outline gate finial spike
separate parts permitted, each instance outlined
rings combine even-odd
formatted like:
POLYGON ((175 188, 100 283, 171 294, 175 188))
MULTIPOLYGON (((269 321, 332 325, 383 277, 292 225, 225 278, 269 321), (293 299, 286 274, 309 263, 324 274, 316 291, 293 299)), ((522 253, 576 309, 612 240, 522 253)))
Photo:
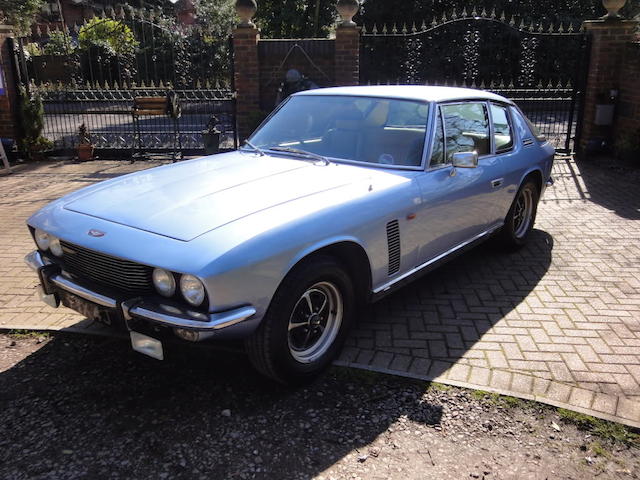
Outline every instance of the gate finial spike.
POLYGON ((445 12, 443 12, 442 16, 441 23, 446 23, 448 19, 445 12))
POLYGON ((452 10, 451 18, 452 20, 456 20, 458 17, 455 7, 452 10))
POLYGON ((392 33, 395 34, 397 34, 398 33, 397 24, 394 22, 392 29, 392 33))
POLYGON ((490 15, 491 18, 496 19, 497 19, 497 15, 495 7, 494 6, 490 15))
POLYGON ((412 24, 411 30, 412 31, 410 32, 415 34, 417 31, 416 25, 414 20, 414 22, 412 24))
POLYGON ((375 23, 373 25, 372 33, 373 35, 377 35, 378 33, 377 27, 375 23))
POLYGON ((402 29, 402 33, 406 35, 408 32, 408 31, 406 23, 403 23, 402 29))
POLYGON ((423 18, 420 28, 421 31, 425 31, 427 28, 427 26, 425 21, 423 18))
POLYGON ((480 14, 481 17, 484 18, 488 18, 488 14, 485 7, 483 6, 482 10, 480 14))
POLYGON ((387 26, 386 24, 383 24, 382 34, 384 35, 388 33, 387 26))
POLYGON ((469 15, 467 11, 466 5, 465 7, 464 5, 461 16, 464 18, 467 18, 469 15))
POLYGON ((474 17, 478 17, 478 13, 476 5, 474 3, 473 9, 471 13, 471 16, 474 17))
POLYGON ((503 10, 499 18, 499 19, 501 22, 506 23, 506 18, 505 13, 503 10))

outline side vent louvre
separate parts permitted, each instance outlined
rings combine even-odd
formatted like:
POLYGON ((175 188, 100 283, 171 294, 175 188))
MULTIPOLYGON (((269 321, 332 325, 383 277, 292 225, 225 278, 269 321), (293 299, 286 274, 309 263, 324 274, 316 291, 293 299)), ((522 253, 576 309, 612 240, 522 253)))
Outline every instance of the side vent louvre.
POLYGON ((389 262, 388 265, 388 274, 390 276, 396 273, 400 270, 400 261, 401 257, 399 224, 397 219, 387 223, 386 229, 387 233, 389 262))

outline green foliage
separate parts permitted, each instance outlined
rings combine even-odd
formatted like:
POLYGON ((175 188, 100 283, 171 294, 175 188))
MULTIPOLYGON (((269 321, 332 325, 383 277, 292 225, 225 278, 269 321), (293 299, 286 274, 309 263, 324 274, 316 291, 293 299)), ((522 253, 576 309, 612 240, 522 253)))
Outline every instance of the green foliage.
POLYGON ((207 31, 209 37, 212 41, 219 40, 226 40, 236 22, 235 7, 235 0, 197 0, 195 3, 196 14, 199 21, 199 25, 207 31))
POLYGON ((4 15, 4 19, 0 13, 0 21, 9 23, 15 26, 17 35, 28 35, 30 28, 34 21, 45 0, 0 0, 0 10, 4 15))
POLYGON ((74 48, 69 35, 63 32, 55 31, 50 34, 49 39, 43 49, 43 53, 46 55, 54 55, 58 56, 71 54, 73 52, 74 48))
POLYGON ((558 414, 563 422, 575 425, 578 429, 587 431, 594 435, 607 440, 619 442, 631 446, 640 447, 640 434, 636 433, 632 429, 621 424, 602 420, 591 416, 560 408, 558 408, 558 414))
POLYGON ((78 37, 79 45, 80 49, 87 50, 96 47, 110 56, 133 54, 138 44, 131 29, 121 21, 95 17, 81 27, 78 37))
POLYGON ((43 54, 42 50, 38 44, 34 42, 30 42, 30 43, 25 44, 24 49, 26 56, 27 60, 28 59, 35 56, 39 56, 43 54))
MULTIPOLYGON (((326 37, 335 23, 336 14, 336 0, 259 0, 256 21, 264 38, 294 38, 317 37, 326 37)), ((386 4, 391 4, 393 9, 397 9, 397 5, 393 4, 387 0, 386 4)))
POLYGON ((20 87, 19 91, 20 101, 20 124, 22 136, 19 142, 20 148, 30 159, 34 152, 44 151, 52 148, 52 142, 41 136, 44 126, 44 108, 41 96, 35 91, 29 96, 24 87, 20 87))

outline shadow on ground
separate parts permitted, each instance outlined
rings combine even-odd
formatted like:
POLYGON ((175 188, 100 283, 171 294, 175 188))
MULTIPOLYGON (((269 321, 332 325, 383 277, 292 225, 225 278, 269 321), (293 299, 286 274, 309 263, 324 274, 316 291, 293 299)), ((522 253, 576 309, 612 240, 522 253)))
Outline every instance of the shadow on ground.
MULTIPOLYGON (((407 286, 373 306, 350 337, 341 358, 344 362, 372 366, 396 372, 405 372, 422 377, 436 378, 456 363, 492 328, 515 310, 534 290, 549 268, 552 260, 553 238, 546 232, 535 229, 525 247, 515 252, 504 252, 497 242, 490 241, 481 245, 407 286)), ((507 365, 489 365, 481 362, 485 359, 484 352, 479 352, 481 361, 476 365, 498 367, 507 365)), ((495 343, 498 356, 502 355, 499 345, 495 343)), ((485 349, 493 349, 488 342, 485 349)))
POLYGON ((244 356, 201 348, 172 347, 163 363, 133 353, 126 341, 92 339, 69 335, 60 335, 18 364, 0 375, 0 478, 27 478, 308 478, 321 472, 355 449, 365 447, 403 415, 422 424, 439 424, 443 407, 420 402, 425 385, 410 385, 391 378, 381 383, 365 376, 354 382, 352 370, 334 369, 308 388, 288 389, 265 380, 253 371, 244 356))

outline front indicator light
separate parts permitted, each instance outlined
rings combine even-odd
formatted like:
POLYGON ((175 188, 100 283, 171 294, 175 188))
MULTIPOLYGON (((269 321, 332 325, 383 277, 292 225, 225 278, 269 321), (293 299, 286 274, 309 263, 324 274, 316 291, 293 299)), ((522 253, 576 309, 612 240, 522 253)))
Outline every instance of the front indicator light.
POLYGON ((176 283, 174 277, 172 273, 166 270, 159 268, 155 268, 152 274, 152 278, 154 286, 158 292, 162 295, 166 297, 170 297, 174 295, 176 287, 176 283))
POLYGON ((49 238, 49 246, 51 253, 57 257, 62 257, 63 253, 62 247, 59 239, 56 237, 50 235, 49 238))
POLYGON ((192 275, 183 275, 180 280, 180 290, 185 300, 191 305, 196 307, 201 305, 205 298, 205 290, 201 281, 196 277, 192 275))
POLYGON ((35 229, 35 238, 37 246, 43 251, 47 251, 49 249, 50 243, 50 238, 49 234, 39 229, 35 229))

